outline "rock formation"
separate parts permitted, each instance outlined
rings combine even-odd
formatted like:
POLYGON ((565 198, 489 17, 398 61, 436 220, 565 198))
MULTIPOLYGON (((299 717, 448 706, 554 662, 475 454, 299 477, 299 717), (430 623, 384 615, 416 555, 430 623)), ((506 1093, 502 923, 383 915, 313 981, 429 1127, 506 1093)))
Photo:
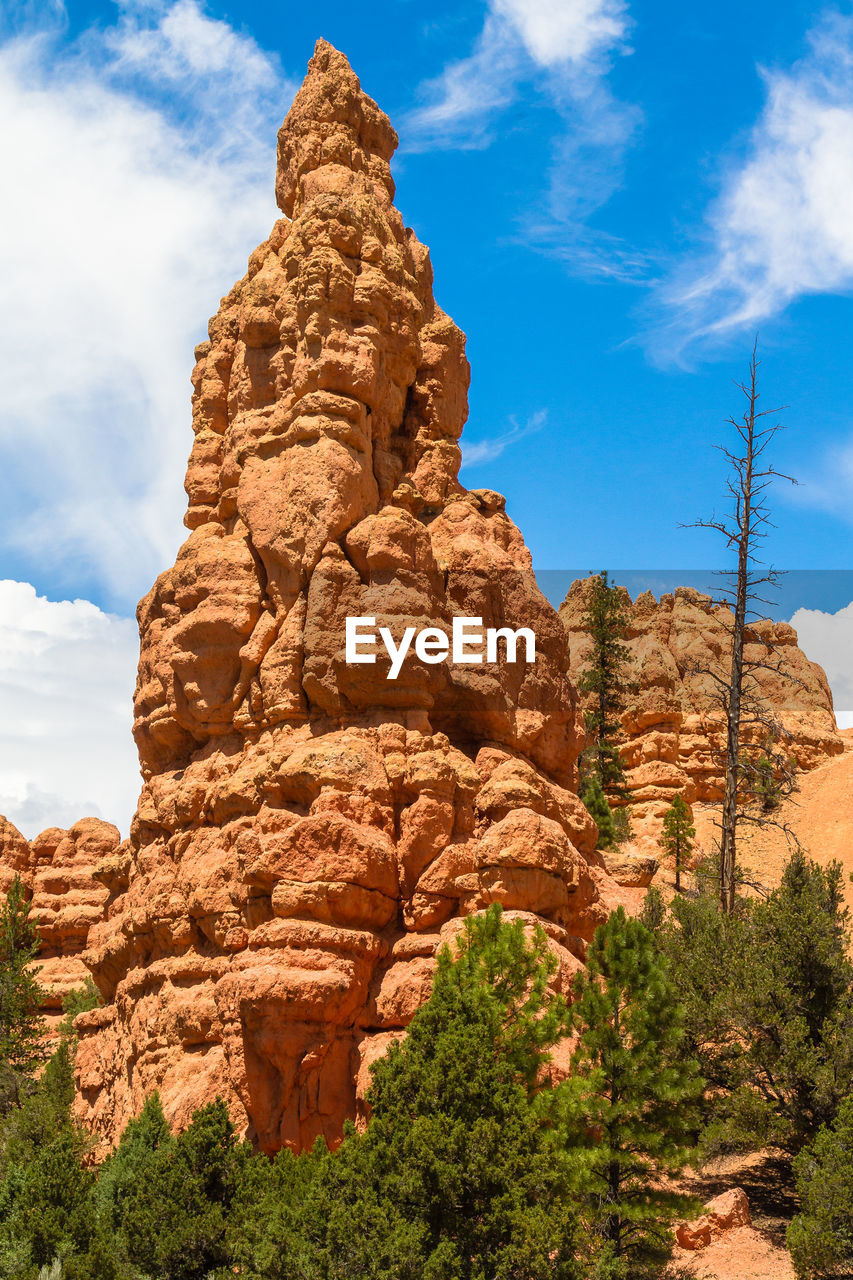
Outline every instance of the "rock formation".
POLYGON ((0 894, 8 892, 15 874, 19 876, 32 903, 31 917, 38 927, 41 943, 38 959, 38 979, 46 994, 43 1010, 49 1023, 59 1017, 63 998, 72 990, 83 986, 90 974, 82 959, 90 927, 102 919, 109 891, 94 875, 94 870, 119 845, 120 833, 113 825, 95 818, 83 818, 67 830, 51 827, 30 842, 5 818, 0 817, 0 894))
MULTIPOLYGON (((647 591, 632 602, 623 588, 629 629, 626 643, 631 652, 631 677, 637 685, 622 716, 624 740, 620 747, 625 762, 635 826, 659 830, 660 820, 676 793, 681 792, 689 804, 720 801, 724 789, 721 770, 722 722, 708 670, 725 669, 730 640, 727 628, 730 611, 694 589, 679 588, 657 600, 647 591)), ((781 735, 779 746, 803 770, 811 769, 843 751, 843 740, 837 731, 830 690, 823 670, 798 648, 796 632, 788 623, 765 620, 752 624, 747 635, 746 657, 781 665, 790 679, 767 668, 756 675, 762 701, 778 725, 781 735)), ((586 611, 587 580, 575 581, 559 611, 569 639, 572 676, 576 681, 588 660, 590 640, 581 622, 586 611)), ((754 728, 751 739, 757 740, 762 730, 754 728)))
POLYGON ((679 1225, 676 1230, 676 1242, 682 1249, 694 1251, 706 1248, 722 1235, 737 1228, 752 1226, 748 1197, 742 1187, 735 1187, 722 1193, 705 1204, 703 1214, 695 1219, 679 1225))
POLYGON ((465 914, 495 901, 547 928, 566 988, 613 889, 594 852, 595 828, 573 791, 581 737, 564 628, 534 582, 529 553, 497 493, 465 490, 457 480, 469 374, 462 333, 434 302, 428 253, 394 208, 389 162, 398 140, 387 118, 363 91, 344 57, 321 40, 279 136, 276 195, 284 216, 249 260, 248 273, 225 298, 196 354, 186 542, 138 608, 141 644, 134 731, 145 781, 129 840, 103 860, 96 874, 107 895, 102 918, 89 932, 86 960, 107 1003, 77 1018, 80 1114, 108 1142, 158 1087, 169 1119, 183 1124, 196 1106, 221 1093, 239 1124, 265 1151, 339 1136, 345 1116, 356 1114, 370 1063, 404 1027, 429 990, 436 950, 465 914), (492 662, 425 662, 410 654, 394 681, 383 649, 372 665, 345 661, 345 618, 371 617, 398 641, 407 626, 449 629, 453 616, 481 618, 485 627, 532 628, 536 638, 536 662, 510 661, 503 641, 492 662))

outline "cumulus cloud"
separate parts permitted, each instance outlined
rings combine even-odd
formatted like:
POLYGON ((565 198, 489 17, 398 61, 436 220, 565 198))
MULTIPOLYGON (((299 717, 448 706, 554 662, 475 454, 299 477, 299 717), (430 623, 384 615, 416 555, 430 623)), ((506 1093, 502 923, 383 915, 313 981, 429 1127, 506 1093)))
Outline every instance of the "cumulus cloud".
POLYGON ((694 339, 720 337, 742 328, 754 328, 761 319, 779 312, 798 296, 823 292, 841 292, 853 289, 853 147, 853 19, 830 12, 808 36, 808 54, 787 70, 760 69, 766 89, 764 109, 750 136, 744 158, 731 164, 707 218, 708 251, 702 262, 685 265, 666 287, 663 298, 678 313, 674 328, 694 339))
POLYGON ((133 690, 138 644, 135 620, 106 613, 87 600, 53 602, 39 595, 30 583, 2 580, 0 584, 0 811, 30 839, 48 826, 66 826, 84 816, 102 817, 117 824, 126 835, 140 785, 138 763, 131 735, 133 690))
POLYGON ((555 253, 583 270, 630 277, 642 266, 639 257, 614 240, 590 235, 583 220, 609 197, 620 179, 623 153, 638 121, 638 111, 614 99, 605 81, 614 53, 627 52, 628 12, 625 0, 489 0, 484 23, 469 56, 449 63, 437 77, 420 86, 421 103, 403 124, 404 150, 422 150, 439 146, 471 148, 489 145, 496 122, 529 83, 544 93, 559 117, 553 149, 553 160, 536 214, 523 219, 524 242, 555 253))
POLYGON ((823 666, 832 689, 837 721, 841 728, 853 727, 853 602, 835 613, 803 608, 796 611, 790 620, 793 627, 797 630, 800 646, 809 658, 823 666))
POLYGON ((93 580, 119 608, 127 608, 175 553, 185 501, 180 483, 190 445, 188 373, 194 344, 204 337, 203 318, 215 311, 223 289, 244 272, 247 254, 267 234, 276 214, 272 195, 275 132, 294 92, 277 63, 251 40, 205 14, 197 0, 124 2, 112 25, 91 30, 69 44, 46 5, 39 30, 31 20, 0 29, 0 168, 4 175, 0 268, 9 301, 0 314, 0 373, 5 393, 0 439, 6 469, 0 487, 5 514, 2 539, 33 571, 46 556, 65 581, 93 580))

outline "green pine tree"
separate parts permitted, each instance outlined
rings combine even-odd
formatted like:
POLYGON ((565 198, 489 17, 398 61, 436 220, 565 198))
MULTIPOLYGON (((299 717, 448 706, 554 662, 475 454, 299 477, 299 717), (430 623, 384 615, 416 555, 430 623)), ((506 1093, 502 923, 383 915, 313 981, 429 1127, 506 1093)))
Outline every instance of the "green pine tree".
POLYGON ((769 754, 761 754, 751 768, 750 776, 754 793, 763 813, 768 814, 776 811, 780 807, 782 800, 782 787, 776 775, 776 762, 769 754))
POLYGON ((688 1042, 715 1094, 703 1142, 708 1152, 755 1149, 774 1144, 795 1153, 812 1139, 822 1124, 831 1124, 842 1099, 853 1090, 853 968, 849 956, 849 914, 844 904, 840 865, 821 867, 798 850, 787 863, 780 886, 765 900, 737 899, 731 917, 720 910, 711 892, 702 893, 694 900, 679 896, 672 901, 669 915, 656 931, 656 942, 667 961, 685 1007, 688 1042))
POLYGON ((622 589, 609 582, 607 571, 591 575, 588 608, 581 623, 592 639, 592 652, 578 682, 579 692, 590 696, 590 706, 584 717, 589 742, 581 758, 581 790, 591 777, 598 778, 606 797, 626 799, 624 764, 617 745, 620 728, 619 714, 623 709, 626 696, 632 686, 626 674, 632 653, 624 643, 628 629, 628 619, 622 589))
POLYGON ((21 1086, 34 1072, 45 1056, 43 1046, 44 1026, 40 1011, 43 996, 32 967, 39 949, 39 940, 20 878, 16 874, 0 911, 0 1092, 0 1102, 6 1109, 20 1100, 21 1086))
POLYGON ((580 794, 580 799, 598 827, 597 848, 612 848, 616 841, 616 826, 613 814, 609 806, 600 781, 597 775, 593 774, 587 780, 580 794))
POLYGON ((801 1211, 788 1226, 787 1243, 798 1278, 847 1277, 853 1274, 853 1096, 848 1096, 841 1104, 833 1126, 821 1128, 811 1144, 792 1161, 801 1211))
POLYGON ((250 1153, 247 1146, 238 1141, 224 1102, 220 1099, 196 1111, 188 1128, 176 1137, 166 1135, 159 1102, 150 1102, 117 1152, 111 1169, 112 1187, 106 1203, 118 1224, 122 1249, 128 1260, 144 1275, 180 1280, 206 1280, 211 1273, 219 1275, 236 1264, 227 1226, 250 1153))
POLYGON ((681 893, 681 869, 685 864, 693 849, 693 842, 695 835, 691 811, 681 794, 676 794, 670 807, 664 817, 660 843, 665 855, 674 860, 675 874, 675 890, 681 893))
POLYGON ((117 1147, 101 1166, 95 1196, 98 1218, 113 1235, 121 1237, 128 1205, 135 1197, 137 1183, 149 1179, 149 1168, 161 1148, 173 1149, 174 1139, 164 1115, 159 1095, 156 1091, 147 1099, 139 1116, 128 1123, 117 1147))
POLYGON ((22 1280, 36 1275, 40 1267, 50 1267, 58 1257, 63 1260, 87 1253, 94 1228, 94 1214, 91 1197, 94 1175, 84 1164, 89 1144, 86 1136, 75 1124, 70 1113, 74 1094, 73 1068, 67 1040, 63 1039, 35 1085, 20 1105, 6 1117, 0 1137, 0 1276, 5 1280, 22 1280))
POLYGON ((497 906, 467 919, 454 955, 447 946, 441 950, 431 998, 415 1015, 405 1039, 375 1065, 369 1096, 373 1116, 363 1136, 350 1129, 335 1156, 318 1150, 306 1157, 276 1158, 271 1189, 253 1228, 243 1215, 243 1238, 248 1243, 250 1273, 276 1280, 298 1275, 309 1280, 545 1280, 574 1280, 584 1274, 578 1255, 577 1212, 571 1199, 566 1157, 551 1117, 552 1091, 539 1089, 550 1049, 567 1031, 566 1003, 547 989, 555 964, 541 928, 529 939, 521 922, 507 923, 497 906), (289 1203, 269 1213, 277 1195, 289 1203))
POLYGON ((579 975, 572 1016, 579 1039, 572 1061, 574 1073, 585 1082, 583 1128, 596 1136, 583 1183, 592 1232, 601 1237, 616 1263, 632 1269, 623 1273, 638 1276, 663 1261, 671 1248, 670 1223, 694 1208, 691 1200, 663 1188, 660 1175, 682 1169, 690 1157, 698 1127, 698 1102, 703 1088, 697 1063, 686 1050, 683 1011, 664 963, 658 956, 651 933, 637 919, 629 919, 621 907, 597 930, 589 949, 586 973, 579 975))

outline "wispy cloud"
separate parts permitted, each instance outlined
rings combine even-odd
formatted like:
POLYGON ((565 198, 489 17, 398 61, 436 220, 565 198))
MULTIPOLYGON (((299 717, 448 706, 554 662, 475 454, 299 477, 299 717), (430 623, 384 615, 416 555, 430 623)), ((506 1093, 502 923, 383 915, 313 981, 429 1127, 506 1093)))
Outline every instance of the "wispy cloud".
POLYGON ((117 823, 125 835, 141 783, 131 731, 133 685, 138 643, 135 620, 108 615, 86 600, 53 602, 39 596, 30 584, 5 580, 0 581, 0 811, 30 838, 49 825, 69 825, 82 816, 98 816, 117 823))
POLYGON ((469 55, 448 64, 439 76, 421 86, 421 103, 403 123, 404 149, 417 151, 441 147, 480 148, 490 145, 499 117, 516 101, 525 86, 534 85, 557 113, 552 165, 542 184, 536 214, 522 214, 522 234, 527 244, 554 253, 581 271, 632 277, 642 264, 639 257, 617 242, 593 234, 585 227, 585 219, 609 198, 621 179, 623 155, 640 119, 637 109, 615 100, 606 82, 614 54, 630 52, 626 42, 630 23, 625 0, 489 0, 482 28, 469 55))
POLYGON ((793 300, 805 294, 846 292, 853 288, 853 47, 853 19, 828 12, 808 37, 808 54, 788 69, 760 69, 766 91, 764 108, 750 135, 745 156, 730 163, 720 193, 708 211, 705 231, 706 251, 683 264, 661 291, 661 299, 671 315, 656 337, 661 347, 679 349, 696 340, 718 341, 784 309, 793 300))
POLYGON ((469 442, 463 435, 462 442, 462 468, 493 461, 501 456, 505 450, 526 437, 542 429, 547 421, 547 410, 540 410, 533 414, 523 426, 519 425, 514 417, 510 418, 510 428, 498 434, 469 442))
POLYGON ((35 576, 40 558, 96 581, 120 607, 135 600, 161 566, 171 560, 181 537, 182 477, 190 442, 188 374, 194 344, 204 336, 204 318, 215 310, 224 286, 243 273, 248 252, 267 234, 276 214, 272 196, 275 132, 295 87, 256 42, 207 16, 197 0, 154 3, 121 3, 114 24, 90 30, 72 44, 61 38, 56 11, 41 10, 40 26, 19 24, 0 43, 0 166, 4 175, 0 272, 13 305, 0 312, 0 373, 5 391, 0 440, 5 465, 0 490, 4 513, 0 542, 30 558, 35 576))

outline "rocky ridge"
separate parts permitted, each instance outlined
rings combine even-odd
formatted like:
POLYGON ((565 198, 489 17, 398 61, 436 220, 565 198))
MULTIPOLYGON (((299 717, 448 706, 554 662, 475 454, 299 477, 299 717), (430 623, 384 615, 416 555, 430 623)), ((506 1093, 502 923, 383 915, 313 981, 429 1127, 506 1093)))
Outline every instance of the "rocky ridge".
POLYGON ((31 918, 38 927, 41 943, 38 959, 38 980, 45 993, 43 1010, 50 1026, 60 1018, 63 999, 73 990, 82 987, 90 975, 82 956, 86 946, 90 927, 103 918, 108 890, 94 872, 119 844, 120 834, 116 826, 95 818, 83 818, 68 829, 48 828, 30 842, 4 817, 0 816, 0 893, 7 894, 15 875, 19 876, 31 905, 31 918))
MULTIPOLYGON (((629 625, 626 643, 630 653, 630 676, 636 686, 621 717, 623 736, 620 749, 625 761, 633 824, 642 844, 656 842, 663 815, 679 791, 689 804, 705 805, 721 800, 723 792, 722 760, 723 727, 708 670, 724 670, 730 641, 727 626, 731 612, 692 588, 679 588, 657 600, 647 591, 632 602, 626 589, 622 589, 629 625)), ((796 631, 787 623, 764 620, 752 624, 747 634, 746 657, 781 665, 788 678, 770 669, 756 672, 760 698, 780 730, 779 746, 804 773, 843 753, 844 743, 835 722, 831 692, 822 668, 809 660, 798 646, 796 631)), ((587 608, 585 579, 573 584, 559 612, 569 640, 571 677, 577 681, 588 660, 591 642, 581 623, 587 608)), ((745 741, 758 741, 760 729, 744 733, 745 741)))

